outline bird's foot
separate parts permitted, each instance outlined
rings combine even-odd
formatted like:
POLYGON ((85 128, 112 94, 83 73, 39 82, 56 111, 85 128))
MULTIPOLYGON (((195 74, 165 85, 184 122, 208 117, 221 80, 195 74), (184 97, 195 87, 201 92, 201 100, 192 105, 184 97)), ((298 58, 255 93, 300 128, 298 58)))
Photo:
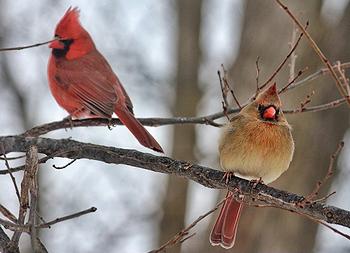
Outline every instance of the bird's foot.
POLYGON ((107 126, 109 130, 112 130, 112 126, 113 126, 112 122, 112 118, 108 118, 108 122, 107 126))
POLYGON ((224 176, 223 176, 222 180, 225 180, 225 183, 228 184, 228 183, 234 175, 234 172, 228 171, 226 172, 224 172, 224 176))
POLYGON ((249 181, 253 183, 252 189, 256 189, 257 185, 260 183, 264 183, 261 177, 258 179, 254 179, 249 181))
POLYGON ((74 126, 72 117, 73 116, 69 115, 62 120, 68 120, 69 121, 70 129, 73 129, 74 126))

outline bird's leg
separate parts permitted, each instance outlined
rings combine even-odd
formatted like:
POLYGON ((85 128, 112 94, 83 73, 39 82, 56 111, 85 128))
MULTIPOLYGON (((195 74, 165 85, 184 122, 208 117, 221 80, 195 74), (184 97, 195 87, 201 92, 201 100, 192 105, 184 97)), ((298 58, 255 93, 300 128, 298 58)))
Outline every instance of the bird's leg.
POLYGON ((226 185, 231 179, 234 175, 234 172, 230 171, 226 171, 225 173, 224 171, 224 175, 222 179, 223 180, 225 180, 226 185))
POLYGON ((112 125, 113 127, 112 121, 112 117, 110 117, 109 119, 108 117, 108 122, 107 126, 109 130, 112 130, 112 125))
POLYGON ((259 183, 264 183, 261 177, 260 178, 251 180, 250 182, 254 183, 253 184, 252 189, 255 189, 259 183))

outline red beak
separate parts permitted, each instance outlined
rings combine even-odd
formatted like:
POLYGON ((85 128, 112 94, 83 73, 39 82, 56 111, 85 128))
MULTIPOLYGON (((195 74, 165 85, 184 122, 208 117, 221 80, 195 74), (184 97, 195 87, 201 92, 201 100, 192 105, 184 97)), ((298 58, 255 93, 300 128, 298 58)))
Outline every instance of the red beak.
POLYGON ((276 114, 276 109, 272 106, 271 106, 266 109, 265 110, 263 114, 263 118, 266 119, 274 119, 276 114))
POLYGON ((56 40, 52 41, 49 45, 49 48, 56 49, 64 49, 64 44, 62 43, 58 40, 56 40))

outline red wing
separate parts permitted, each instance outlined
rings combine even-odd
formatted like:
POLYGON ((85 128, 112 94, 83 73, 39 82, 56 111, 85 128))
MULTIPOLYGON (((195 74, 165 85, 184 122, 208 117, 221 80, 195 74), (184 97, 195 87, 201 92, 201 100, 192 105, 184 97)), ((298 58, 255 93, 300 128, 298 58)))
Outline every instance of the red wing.
POLYGON ((57 65, 56 78, 59 84, 67 86, 68 88, 67 92, 69 92, 75 97, 80 100, 85 107, 94 114, 103 117, 109 117, 113 114, 115 105, 116 105, 118 99, 117 94, 118 85, 119 81, 108 63, 98 51, 92 51, 92 52, 80 58, 74 60, 68 61, 67 60, 57 61, 57 65))

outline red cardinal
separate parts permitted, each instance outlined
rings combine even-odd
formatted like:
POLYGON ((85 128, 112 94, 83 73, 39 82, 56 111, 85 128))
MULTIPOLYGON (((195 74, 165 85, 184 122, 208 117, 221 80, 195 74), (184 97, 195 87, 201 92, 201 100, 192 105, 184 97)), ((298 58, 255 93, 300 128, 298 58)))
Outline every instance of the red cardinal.
MULTIPOLYGON (((281 102, 277 93, 276 84, 274 84, 259 95, 255 101, 244 107, 238 115, 231 119, 224 129, 219 146, 220 165, 225 172, 232 172, 237 176, 244 178, 248 180, 260 179, 267 184, 277 179, 283 172, 287 170, 292 159, 294 150, 294 143, 291 133, 291 129, 281 109, 281 102)), ((231 192, 227 192, 227 197, 211 233, 210 238, 210 242, 214 245, 219 245, 225 248, 230 248, 234 245, 239 218, 242 207, 242 204, 234 199, 231 192)))
POLYGON ((118 78, 102 54, 97 50, 93 41, 89 34, 81 25, 79 21, 79 9, 70 7, 57 25, 55 32, 55 38, 59 39, 48 45, 52 50, 48 66, 48 77, 51 91, 58 104, 68 112, 72 118, 92 118, 96 117, 111 118, 114 111, 121 121, 131 132, 143 146, 159 152, 164 152, 158 143, 133 115, 133 106, 129 97, 118 78))

